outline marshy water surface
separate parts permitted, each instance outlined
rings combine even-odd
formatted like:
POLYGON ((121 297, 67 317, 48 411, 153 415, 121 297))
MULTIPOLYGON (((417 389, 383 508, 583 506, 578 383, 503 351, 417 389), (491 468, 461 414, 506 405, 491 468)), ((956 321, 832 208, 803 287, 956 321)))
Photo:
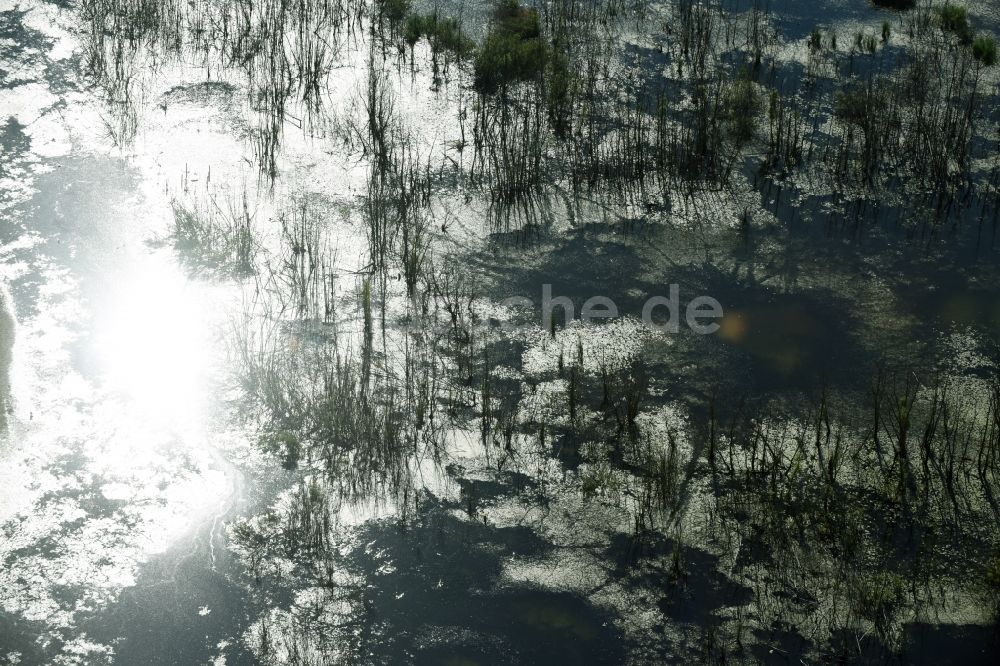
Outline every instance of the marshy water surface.
POLYGON ((990 663, 1000 645, 1000 122, 997 6, 984 0, 648 1, 595 0, 428 2, 420 0, 14 0, 0 6, 0 664, 990 663), (664 326, 669 306, 643 322, 644 305, 677 289, 679 312, 700 295, 722 308, 712 333, 664 326), (584 302, 610 298, 618 315, 584 322, 584 302), (569 299, 548 324, 542 293, 569 299))

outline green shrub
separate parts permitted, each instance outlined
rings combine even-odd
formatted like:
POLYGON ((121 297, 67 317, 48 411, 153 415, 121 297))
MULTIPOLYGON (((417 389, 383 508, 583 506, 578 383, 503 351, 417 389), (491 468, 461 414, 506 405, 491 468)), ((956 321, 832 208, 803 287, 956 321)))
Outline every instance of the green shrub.
POLYGON ((437 47, 451 52, 462 57, 474 49, 474 42, 465 35, 457 19, 453 18, 448 18, 440 20, 435 20, 433 32, 430 39, 437 47))
POLYGON ((515 0, 501 0, 494 13, 494 17, 497 23, 505 31, 526 40, 539 38, 541 33, 538 13, 536 9, 523 7, 515 0))
POLYGON ((848 123, 861 124, 865 121, 868 115, 869 105, 868 97, 863 89, 839 91, 836 95, 834 110, 834 114, 841 120, 848 123))
POLYGON ((412 48, 421 37, 426 37, 435 51, 448 51, 460 57, 465 56, 473 50, 474 45, 471 39, 465 35, 457 19, 451 18, 439 18, 438 14, 434 12, 426 15, 413 14, 408 17, 403 29, 403 37, 407 44, 412 48))
POLYGON ((972 53, 975 58, 983 64, 987 66, 991 66, 996 62, 997 48, 995 40, 991 36, 983 35, 976 38, 972 44, 972 53))
POLYGON ((404 39, 411 48, 416 44, 422 36, 428 34, 429 30, 427 23, 428 16, 414 14, 407 17, 403 32, 404 39))
POLYGON ((392 26, 398 26, 406 18, 411 6, 410 0, 382 0, 381 5, 382 17, 392 26))
POLYGON ((537 10, 520 6, 516 0, 502 0, 494 14, 494 24, 477 53, 474 64, 475 76, 474 86, 480 93, 491 93, 515 81, 526 81, 535 79, 543 73, 548 59, 548 46, 542 38, 537 10))
POLYGON ((968 17, 968 13, 967 8, 960 6, 948 3, 937 8, 937 12, 940 18, 943 30, 956 34, 962 41, 968 41, 971 36, 971 29, 968 17))

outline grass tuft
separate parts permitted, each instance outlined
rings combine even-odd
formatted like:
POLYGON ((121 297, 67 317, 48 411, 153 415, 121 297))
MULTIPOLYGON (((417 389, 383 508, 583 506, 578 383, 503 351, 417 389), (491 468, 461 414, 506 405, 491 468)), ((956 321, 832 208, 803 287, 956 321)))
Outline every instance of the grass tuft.
POLYGON ((942 28, 946 31, 955 34, 961 41, 966 42, 971 41, 971 28, 968 16, 968 11, 965 7, 949 3, 937 8, 937 12, 941 21, 942 28))
POLYGON ((495 11, 493 26, 476 55, 475 64, 475 88, 482 93, 492 93, 517 81, 529 81, 537 78, 544 72, 548 56, 548 46, 541 35, 538 10, 523 7, 514 0, 502 0, 495 11))
POLYGON ((996 42, 992 36, 986 35, 980 35, 972 42, 972 53, 974 58, 986 66, 991 66, 996 63, 997 51, 996 42))

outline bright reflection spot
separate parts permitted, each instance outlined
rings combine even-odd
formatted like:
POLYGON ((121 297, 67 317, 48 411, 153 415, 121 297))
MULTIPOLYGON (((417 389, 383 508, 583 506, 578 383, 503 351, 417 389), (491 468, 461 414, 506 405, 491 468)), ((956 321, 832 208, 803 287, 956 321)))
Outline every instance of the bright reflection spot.
POLYGON ((114 288, 96 330, 96 341, 107 387, 127 399, 138 416, 180 433, 197 429, 204 421, 209 366, 213 359, 211 332, 212 310, 203 286, 188 280, 175 266, 158 258, 130 275, 114 288))

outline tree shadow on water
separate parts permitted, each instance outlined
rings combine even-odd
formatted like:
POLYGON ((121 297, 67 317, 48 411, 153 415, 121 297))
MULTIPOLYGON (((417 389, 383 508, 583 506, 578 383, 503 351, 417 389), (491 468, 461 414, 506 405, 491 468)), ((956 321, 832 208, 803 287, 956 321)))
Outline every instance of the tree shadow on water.
POLYGON ((545 556, 553 547, 527 526, 495 527, 477 519, 463 518, 459 506, 430 499, 425 502, 418 517, 404 528, 391 521, 369 522, 358 535, 360 544, 347 556, 369 582, 364 604, 374 630, 370 653, 391 663, 620 663, 624 655, 622 638, 612 626, 609 617, 579 596, 504 580, 503 564, 545 556))

